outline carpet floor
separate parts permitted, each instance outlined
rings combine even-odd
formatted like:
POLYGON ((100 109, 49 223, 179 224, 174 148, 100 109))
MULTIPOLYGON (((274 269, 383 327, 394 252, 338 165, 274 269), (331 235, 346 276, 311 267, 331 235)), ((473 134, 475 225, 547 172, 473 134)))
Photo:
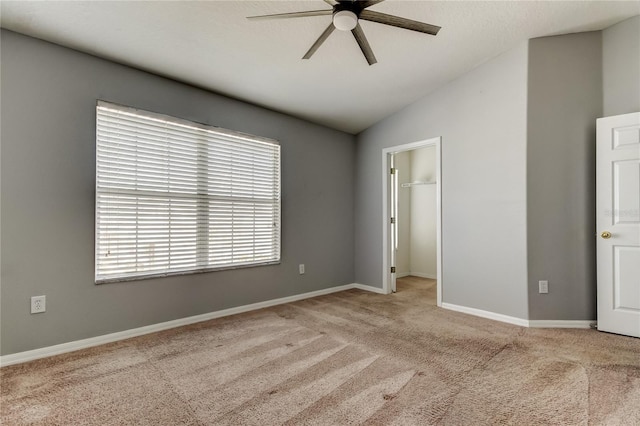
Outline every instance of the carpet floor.
POLYGON ((397 293, 387 296, 352 290, 201 323, 1 369, 1 424, 6 425, 41 424, 76 425, 352 425, 473 425, 496 424, 531 425, 640 425, 640 340, 591 330, 551 329, 529 329, 441 309, 435 306, 435 281, 409 277, 399 280, 397 293))

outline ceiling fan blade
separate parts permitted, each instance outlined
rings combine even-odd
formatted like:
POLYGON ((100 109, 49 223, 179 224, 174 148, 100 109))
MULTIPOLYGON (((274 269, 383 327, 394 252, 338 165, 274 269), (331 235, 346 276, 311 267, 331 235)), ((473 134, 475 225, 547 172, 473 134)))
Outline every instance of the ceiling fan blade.
POLYGON ((333 7, 334 6, 339 3, 335 0, 324 0, 326 3, 333 7))
POLYGON ((364 1, 359 1, 357 2, 360 8, 363 9, 370 7, 376 4, 380 3, 385 0, 362 0, 364 1))
POLYGON ((364 10, 359 14, 359 19, 370 21, 414 31, 435 35, 437 34, 441 27, 405 18, 368 10, 364 10))
POLYGON ((359 46, 369 65, 373 65, 373 64, 377 63, 377 60, 360 25, 358 23, 355 28, 351 30, 352 34, 353 34, 359 46))
POLYGON ((306 17, 317 16, 332 15, 333 10, 315 10, 313 11, 308 11, 288 13, 276 14, 269 15, 253 16, 247 17, 247 19, 256 19, 254 20, 263 19, 274 19, 293 18, 306 17))
POLYGON ((317 50, 330 35, 334 30, 335 28, 332 22, 320 36, 307 52, 303 57, 303 59, 309 59, 317 50))

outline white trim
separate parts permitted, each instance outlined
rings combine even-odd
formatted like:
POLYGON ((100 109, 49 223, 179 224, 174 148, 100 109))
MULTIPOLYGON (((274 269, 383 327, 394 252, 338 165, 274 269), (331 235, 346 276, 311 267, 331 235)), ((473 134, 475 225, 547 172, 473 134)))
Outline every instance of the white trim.
POLYGON ((251 304, 169 321, 108 334, 22 352, 0 356, 0 367, 17 364, 87 348, 165 330, 209 320, 288 303, 356 288, 362 290, 385 294, 382 289, 360 284, 353 283, 310 292, 251 304))
POLYGON ((383 219, 382 225, 383 229, 383 269, 382 273, 383 281, 382 291, 388 295, 391 291, 390 279, 391 277, 389 259, 390 252, 389 247, 389 219, 388 196, 389 189, 388 184, 389 156, 394 153, 412 150, 429 146, 435 146, 436 152, 436 221, 436 230, 437 250, 436 254, 437 276, 437 306, 443 306, 442 241, 442 215, 441 190, 442 186, 441 159, 441 136, 429 139, 390 147, 382 149, 382 197, 383 219))
POLYGON ((384 289, 367 285, 357 283, 353 284, 352 283, 353 288, 371 292, 385 295, 390 293, 384 291, 384 289))
POLYGON ((529 320, 529 327, 534 328, 567 328, 588 329, 593 327, 591 326, 596 324, 595 320, 529 320))
POLYGON ((413 276, 422 278, 433 279, 437 279, 437 273, 436 275, 427 273, 414 272, 410 272, 405 275, 407 276, 413 276))
POLYGON ((487 311, 453 304, 447 303, 442 303, 442 308, 454 311, 468 314, 489 319, 498 321, 517 325, 525 327, 529 327, 529 322, 528 320, 487 311))
POLYGON ((437 267, 436 274, 436 301, 438 307, 442 306, 443 300, 443 276, 442 231, 442 170, 441 166, 442 162, 441 151, 441 139, 440 137, 435 141, 436 157, 436 169, 435 173, 436 183, 436 269, 437 267))
POLYGON ((406 277, 412 275, 412 273, 410 272, 397 272, 396 274, 396 278, 401 278, 406 277))

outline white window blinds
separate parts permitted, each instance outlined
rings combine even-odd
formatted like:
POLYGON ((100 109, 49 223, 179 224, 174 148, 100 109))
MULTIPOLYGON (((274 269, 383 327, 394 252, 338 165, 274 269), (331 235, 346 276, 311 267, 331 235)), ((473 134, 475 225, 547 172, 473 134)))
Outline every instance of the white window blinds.
POLYGON ((236 133, 153 113, 133 109, 100 101, 97 107, 96 190, 96 283, 273 263, 280 261, 280 145, 275 141, 236 133))

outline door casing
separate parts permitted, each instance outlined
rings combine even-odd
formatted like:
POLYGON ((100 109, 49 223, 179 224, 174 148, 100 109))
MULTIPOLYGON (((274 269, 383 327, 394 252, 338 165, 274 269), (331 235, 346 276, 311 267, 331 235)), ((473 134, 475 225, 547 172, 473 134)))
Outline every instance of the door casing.
POLYGON ((437 241, 436 246, 437 284, 437 306, 441 306, 443 297, 442 238, 442 228, 441 175, 441 137, 437 137, 400 145, 390 147, 382 149, 382 199, 383 221, 382 225, 383 229, 383 268, 382 272, 383 282, 383 292, 388 295, 392 290, 391 280, 395 278, 391 273, 391 262, 393 245, 390 240, 391 230, 390 212, 391 192, 389 175, 391 166, 390 157, 393 154, 405 151, 409 151, 430 146, 435 146, 436 152, 436 234, 437 241))

